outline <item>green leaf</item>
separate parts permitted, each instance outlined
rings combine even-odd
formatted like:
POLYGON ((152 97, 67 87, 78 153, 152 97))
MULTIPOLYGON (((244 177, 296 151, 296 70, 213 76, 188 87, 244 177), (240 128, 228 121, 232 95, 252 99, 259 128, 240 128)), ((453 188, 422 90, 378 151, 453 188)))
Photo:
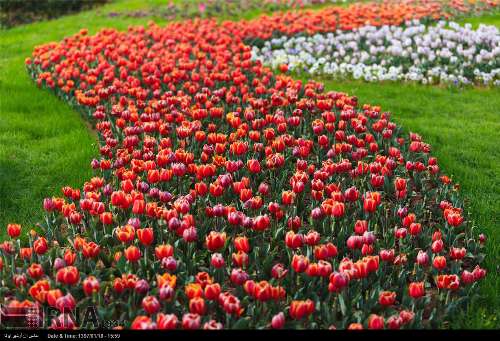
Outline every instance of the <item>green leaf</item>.
POLYGON ((233 324, 232 328, 235 329, 249 329, 250 322, 250 318, 246 317, 244 318, 240 318, 237 322, 233 324))

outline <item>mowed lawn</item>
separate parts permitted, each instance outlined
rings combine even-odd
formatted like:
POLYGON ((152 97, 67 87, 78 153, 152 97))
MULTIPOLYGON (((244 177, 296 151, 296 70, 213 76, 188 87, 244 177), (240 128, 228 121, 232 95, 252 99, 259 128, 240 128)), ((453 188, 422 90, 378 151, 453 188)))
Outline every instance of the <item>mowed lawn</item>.
MULTIPOLYGON (((79 187, 92 176, 90 161, 98 155, 97 140, 77 111, 47 91, 37 88, 25 71, 24 60, 36 45, 59 40, 86 27, 93 33, 106 26, 124 30, 130 25, 145 24, 152 19, 160 23, 165 21, 160 18, 111 18, 104 14, 113 11, 141 9, 142 1, 117 2, 89 11, 49 21, 22 26, 1 32, 0 41, 0 241, 5 237, 5 226, 10 222, 18 222, 28 229, 43 220, 42 201, 44 197, 61 194, 60 188, 65 185, 79 187)), ((460 185, 462 195, 466 200, 474 225, 488 236, 487 248, 488 253, 486 266, 490 274, 481 284, 483 297, 472 305, 468 311, 456 317, 450 327, 473 328, 499 328, 500 282, 498 277, 500 204, 500 89, 459 89, 390 83, 370 84, 361 82, 324 80, 327 89, 346 92, 358 96, 360 102, 381 105, 383 109, 393 113, 392 119, 409 131, 418 133, 433 146, 433 154, 438 157, 441 169, 460 185)), ((496 14, 464 20, 476 26, 481 22, 500 26, 500 16, 496 14)), ((241 17, 249 18, 259 14, 254 12, 243 13, 241 17)))

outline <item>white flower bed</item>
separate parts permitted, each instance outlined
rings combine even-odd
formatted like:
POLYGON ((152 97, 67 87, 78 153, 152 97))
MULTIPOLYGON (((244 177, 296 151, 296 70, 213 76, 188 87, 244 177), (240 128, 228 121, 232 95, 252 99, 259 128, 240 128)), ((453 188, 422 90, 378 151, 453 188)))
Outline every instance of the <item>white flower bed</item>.
POLYGON ((282 64, 288 64, 290 70, 319 75, 330 75, 335 77, 361 79, 372 82, 389 80, 414 81, 425 83, 481 84, 500 86, 500 32, 495 26, 481 25, 474 31, 468 23, 463 27, 453 22, 448 23, 440 22, 435 26, 427 27, 416 20, 403 26, 386 26, 380 27, 366 26, 350 31, 337 31, 330 33, 311 36, 282 37, 265 42, 263 48, 253 47, 253 57, 272 67, 277 67, 282 64))

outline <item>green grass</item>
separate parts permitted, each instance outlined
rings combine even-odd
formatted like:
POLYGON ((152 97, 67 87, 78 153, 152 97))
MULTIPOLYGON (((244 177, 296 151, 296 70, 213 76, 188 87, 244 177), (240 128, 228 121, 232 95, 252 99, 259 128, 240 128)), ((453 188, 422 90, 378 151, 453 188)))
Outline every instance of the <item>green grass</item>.
MULTIPOLYGON (((66 104, 48 92, 37 88, 28 76, 24 66, 24 59, 29 56, 36 45, 59 40, 86 27, 92 34, 105 26, 124 30, 130 25, 146 24, 151 18, 110 18, 106 14, 112 11, 134 10, 164 3, 160 0, 144 1, 116 1, 100 8, 50 21, 20 26, 0 33, 0 241, 5 234, 5 225, 10 222, 18 222, 30 228, 42 219, 41 203, 45 196, 60 195, 60 188, 65 185, 80 187, 92 174, 89 163, 98 153, 95 137, 78 114, 66 104)), ((500 125, 500 89, 456 89, 393 83, 369 84, 361 82, 325 80, 326 88, 356 94, 362 103, 376 104, 393 113, 392 119, 405 127, 407 131, 418 132, 431 144, 443 170, 459 183, 475 224, 488 235, 487 278, 481 285, 482 298, 473 304, 466 313, 457 316, 451 327, 476 328, 499 328, 500 285, 497 266, 499 251, 500 235, 496 229, 500 221, 500 152, 498 148, 500 125)), ((496 14, 462 20, 476 26, 481 22, 500 26, 500 15, 496 14)), ((259 14, 255 10, 241 15, 246 20, 259 14)), ((156 22, 163 23, 162 18, 153 18, 156 22)))
POLYGON ((498 10, 494 13, 473 17, 463 19, 458 21, 460 24, 469 23, 471 24, 473 28, 477 28, 480 24, 494 25, 498 27, 500 26, 500 15, 498 10))

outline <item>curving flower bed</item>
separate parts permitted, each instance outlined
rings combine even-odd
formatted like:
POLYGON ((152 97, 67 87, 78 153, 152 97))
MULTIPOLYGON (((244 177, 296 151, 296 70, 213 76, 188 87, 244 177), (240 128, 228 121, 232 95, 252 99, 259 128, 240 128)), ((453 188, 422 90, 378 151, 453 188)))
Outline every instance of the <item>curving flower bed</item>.
MULTIPOLYGON (((451 180, 439 170, 438 160, 430 155, 430 148, 417 133, 404 134, 379 107, 359 103, 356 97, 339 92, 325 92, 321 83, 296 81, 284 74, 278 75, 251 58, 251 47, 243 41, 268 37, 278 30, 282 35, 301 30, 323 32, 325 22, 301 13, 278 17, 263 17, 250 22, 226 23, 204 20, 131 28, 125 33, 108 28, 90 37, 85 30, 60 42, 38 47, 26 62, 29 72, 39 85, 49 88, 87 115, 99 134, 100 156, 91 163, 96 175, 80 188, 63 187, 63 197, 47 198, 43 204, 47 217, 40 235, 12 223, 6 228, 11 239, 1 244, 0 268, 2 281, 0 293, 9 310, 35 306, 54 307, 61 314, 51 321, 51 328, 84 328, 71 313, 74 309, 96 304, 100 320, 115 320, 124 328, 351 328, 424 328, 440 326, 476 292, 477 283, 487 274, 481 267, 485 237, 474 232, 451 180)), ((346 19, 350 9, 363 15, 390 24, 398 24, 402 10, 419 17, 436 16, 435 10, 407 5, 370 5, 319 12, 319 16, 343 17, 342 25, 360 26, 363 21, 356 15, 350 25, 346 19)))
POLYGON ((474 31, 470 25, 461 26, 453 22, 449 23, 442 21, 436 26, 427 26, 417 21, 412 21, 403 26, 386 26, 378 27, 367 25, 351 31, 337 31, 333 33, 290 37, 285 36, 266 41, 262 48, 254 47, 253 52, 255 58, 275 68, 286 63, 291 70, 308 74, 329 76, 344 78, 362 79, 369 82, 386 81, 414 81, 426 84, 447 83, 462 84, 500 85, 500 31, 494 26, 482 25, 474 31))

